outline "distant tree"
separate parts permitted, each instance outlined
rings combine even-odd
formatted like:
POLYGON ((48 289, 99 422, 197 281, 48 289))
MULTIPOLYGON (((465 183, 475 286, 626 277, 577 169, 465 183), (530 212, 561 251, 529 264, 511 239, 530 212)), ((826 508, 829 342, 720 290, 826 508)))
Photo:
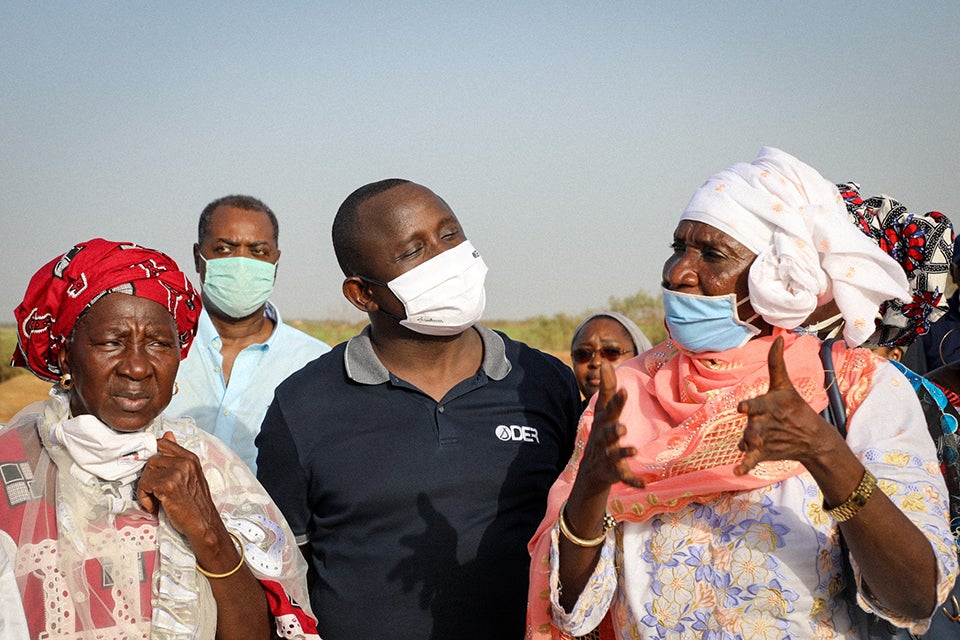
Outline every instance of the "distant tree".
MULTIPOLYGON (((580 314, 570 315, 561 313, 550 316, 541 315, 521 320, 484 320, 487 326, 504 331, 513 338, 535 347, 557 354, 568 353, 574 331, 583 319, 597 312, 599 310, 587 310, 580 314)), ((666 331, 663 324, 663 313, 661 300, 642 291, 623 299, 611 297, 606 308, 623 314, 635 321, 652 343, 656 344, 666 339, 666 331)))
POLYGON ((654 297, 642 290, 633 295, 625 298, 609 297, 609 309, 623 314, 637 323, 651 342, 655 345, 666 339, 667 335, 663 321, 664 315, 661 301, 659 297, 654 297))

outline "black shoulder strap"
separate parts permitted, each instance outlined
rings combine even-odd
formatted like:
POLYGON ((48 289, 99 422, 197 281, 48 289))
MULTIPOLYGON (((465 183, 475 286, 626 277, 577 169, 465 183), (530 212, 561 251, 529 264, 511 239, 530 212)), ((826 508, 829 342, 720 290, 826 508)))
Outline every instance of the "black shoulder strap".
POLYGON ((840 339, 833 338, 823 341, 820 352, 821 360, 824 370, 824 387, 828 397, 829 404, 821 414, 827 421, 836 426, 841 435, 845 438, 847 434, 846 425, 846 413, 844 401, 838 385, 832 357, 832 345, 840 339))

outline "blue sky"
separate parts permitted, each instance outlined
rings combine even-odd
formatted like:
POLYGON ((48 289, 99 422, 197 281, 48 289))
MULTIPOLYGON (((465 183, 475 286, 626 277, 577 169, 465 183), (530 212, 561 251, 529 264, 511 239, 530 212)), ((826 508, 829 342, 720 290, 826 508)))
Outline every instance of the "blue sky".
POLYGON ((834 181, 858 180, 865 195, 888 193, 919 214, 935 208, 960 220, 960 49, 955 44, 960 2, 809 2, 221 3, 0 2, 0 223, 7 239, 0 279, 0 321, 9 322, 32 272, 76 242, 98 236, 136 242, 168 252, 193 276, 192 252, 198 214, 207 202, 232 192, 263 198, 280 217, 282 255, 274 298, 285 318, 363 317, 343 300, 329 230, 339 203, 357 186, 387 177, 405 177, 429 186, 450 204, 489 265, 487 318, 515 318, 602 309, 609 298, 656 292, 678 214, 703 179, 734 162, 751 160, 762 145, 778 146, 806 161, 834 181))

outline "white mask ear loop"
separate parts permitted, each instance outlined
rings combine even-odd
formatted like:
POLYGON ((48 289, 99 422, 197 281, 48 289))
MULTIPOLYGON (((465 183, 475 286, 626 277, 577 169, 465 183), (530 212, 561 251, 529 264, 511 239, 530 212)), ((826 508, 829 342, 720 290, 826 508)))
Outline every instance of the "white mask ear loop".
POLYGON ((841 332, 843 328, 843 318, 842 313, 838 313, 831 317, 803 327, 808 332, 819 335, 820 332, 825 329, 830 329, 824 339, 836 338, 841 332))
POLYGON ((753 325, 753 321, 761 317, 760 313, 755 312, 753 316, 752 316, 746 320, 740 320, 739 315, 739 307, 743 304, 749 302, 750 296, 748 295, 741 300, 740 300, 735 303, 737 315, 737 320, 745 325, 749 325, 755 328, 757 328, 753 325))

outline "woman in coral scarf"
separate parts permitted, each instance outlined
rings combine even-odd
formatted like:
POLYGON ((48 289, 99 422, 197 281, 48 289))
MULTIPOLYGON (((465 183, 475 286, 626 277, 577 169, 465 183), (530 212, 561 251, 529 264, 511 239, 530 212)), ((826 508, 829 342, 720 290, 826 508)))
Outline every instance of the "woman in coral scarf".
POLYGON ((0 560, 4 596, 0 606, 0 636, 51 639, 171 639, 318 638, 306 593, 306 566, 283 516, 243 462, 224 445, 199 429, 190 418, 170 420, 160 415, 174 393, 176 371, 195 334, 201 300, 183 272, 165 254, 133 244, 93 239, 50 261, 35 274, 16 313, 19 342, 13 361, 54 384, 50 399, 23 409, 0 433, 0 560))
POLYGON ((817 337, 794 332, 818 306, 834 300, 845 318, 844 340, 856 346, 872 333, 879 303, 896 297, 908 301, 906 277, 898 265, 849 223, 838 189, 810 167, 780 150, 765 147, 752 163, 740 163, 711 177, 692 197, 674 233, 673 251, 663 268, 663 294, 669 340, 614 369, 603 364, 600 391, 583 414, 575 455, 551 492, 547 515, 529 546, 532 554, 528 638, 579 637, 608 628, 616 638, 858 638, 847 603, 839 595, 846 581, 856 580, 856 606, 920 633, 954 581, 958 564, 948 526, 946 492, 913 388, 889 364, 865 350, 834 345, 834 365, 849 417, 847 439, 818 414, 828 405, 817 337), (852 558, 853 575, 843 574, 841 535, 852 558))

